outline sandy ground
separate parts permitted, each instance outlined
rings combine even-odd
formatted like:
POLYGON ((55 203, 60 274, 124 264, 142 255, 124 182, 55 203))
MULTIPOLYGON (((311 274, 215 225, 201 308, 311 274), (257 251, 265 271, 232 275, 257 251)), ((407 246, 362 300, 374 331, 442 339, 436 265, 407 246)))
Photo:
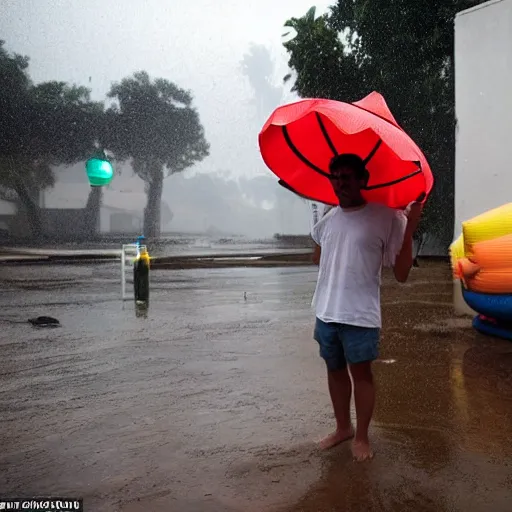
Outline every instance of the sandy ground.
POLYGON ((384 325, 380 361, 374 365, 379 396, 372 431, 377 458, 366 464, 352 463, 347 445, 319 454, 313 442, 331 429, 333 422, 325 380, 325 371, 312 335, 313 319, 310 303, 316 277, 315 267, 157 271, 152 273, 152 297, 147 317, 136 315, 132 302, 121 304, 117 265, 1 267, 0 364, 0 494, 13 496, 53 494, 84 497, 87 511, 261 512, 394 511, 511 511, 512 499, 512 344, 476 334, 468 320, 451 316, 451 280, 445 264, 427 264, 415 270, 409 283, 399 286, 386 277, 383 292, 384 325), (43 313, 59 318, 61 329, 34 329, 25 320, 43 313))

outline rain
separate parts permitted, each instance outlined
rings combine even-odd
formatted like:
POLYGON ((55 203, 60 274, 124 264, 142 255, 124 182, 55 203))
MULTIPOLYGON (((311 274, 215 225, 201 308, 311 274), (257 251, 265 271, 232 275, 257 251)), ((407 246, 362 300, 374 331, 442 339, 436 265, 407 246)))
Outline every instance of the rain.
MULTIPOLYGON (((512 228, 506 138, 511 129, 508 63, 511 58, 512 0, 405 3, 366 1, 263 0, 249 6, 234 0, 67 2, 2 0, 0 4, 0 330, 0 438, 0 508, 72 504, 70 510, 134 512, 146 510, 225 512, 422 511, 509 511, 512 497, 512 314, 512 251, 512 228), (362 427, 358 370, 341 331, 337 330, 352 398, 346 408, 350 428, 343 429, 332 389, 332 370, 317 330, 322 293, 337 293, 355 307, 369 281, 353 267, 365 263, 373 241, 358 235, 350 240, 357 262, 345 262, 347 247, 327 259, 334 235, 324 230, 362 205, 349 203, 333 162, 343 153, 357 153, 367 173, 358 186, 363 209, 384 208, 367 233, 391 212, 411 224, 416 203, 423 209, 391 267, 378 271, 382 320, 371 376, 377 394, 366 441, 362 427), (329 271, 337 280, 329 292, 321 289, 329 271), (400 259, 411 261, 403 280, 400 259)), ((385 263, 390 234, 379 255, 385 263)))

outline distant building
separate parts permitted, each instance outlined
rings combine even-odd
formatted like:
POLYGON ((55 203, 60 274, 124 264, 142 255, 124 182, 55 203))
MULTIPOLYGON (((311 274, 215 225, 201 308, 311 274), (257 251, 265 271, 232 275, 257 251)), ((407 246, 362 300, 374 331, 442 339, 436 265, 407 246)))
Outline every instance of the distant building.
MULTIPOLYGON (((64 238, 79 237, 85 234, 86 222, 86 207, 91 189, 85 172, 84 163, 68 167, 59 167, 54 170, 56 181, 54 187, 41 191, 39 195, 39 203, 43 225, 47 235, 57 235, 64 238)), ((115 164, 116 175, 108 186, 102 188, 102 199, 97 229, 97 233, 130 234, 140 234, 143 229, 144 210, 147 202, 144 182, 136 176, 128 165, 115 164)), ((16 202, 0 201, 0 236, 6 239, 8 234, 16 238, 29 238, 31 233, 22 207, 19 211, 16 202)), ((174 216, 166 202, 162 200, 161 209, 162 230, 164 231, 174 216)))
POLYGON ((16 216, 17 210, 16 204, 13 202, 2 200, 0 200, 0 239, 6 238, 12 229, 12 222, 14 217, 16 216))
MULTIPOLYGON (((121 192, 105 187, 103 191, 102 205, 100 209, 98 232, 103 233, 139 233, 142 227, 144 209, 146 202, 145 192, 121 192)), ((85 209, 90 191, 90 187, 86 184, 82 185, 70 183, 57 183, 54 188, 44 191, 42 195, 41 206, 45 211, 62 212, 70 210, 79 211, 85 209)))
MULTIPOLYGON (((98 230, 101 233, 133 233, 140 232, 146 200, 144 189, 144 183, 139 177, 134 175, 129 166, 118 164, 114 164, 116 175, 111 183, 102 189, 102 204, 100 210, 98 230)), ((56 182, 54 187, 41 192, 40 205, 44 210, 80 210, 85 208, 89 195, 90 189, 83 162, 70 167, 60 167, 55 170, 56 182)))

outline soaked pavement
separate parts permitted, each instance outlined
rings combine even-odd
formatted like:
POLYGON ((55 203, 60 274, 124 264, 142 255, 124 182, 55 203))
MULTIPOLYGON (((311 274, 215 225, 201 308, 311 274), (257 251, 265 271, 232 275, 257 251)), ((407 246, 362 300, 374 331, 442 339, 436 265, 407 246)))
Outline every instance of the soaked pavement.
POLYGON ((284 268, 158 271, 152 273, 152 298, 147 317, 135 314, 133 304, 120 302, 119 269, 114 265, 1 267, 0 362, 0 493, 13 496, 50 494, 85 497, 86 511, 107 512, 178 511, 182 512, 473 511, 512 511, 512 344, 479 335, 471 327, 470 319, 454 318, 451 313, 451 279, 446 264, 424 264, 404 286, 386 279, 383 294, 384 324, 380 362, 375 365, 378 399, 371 433, 377 457, 370 463, 352 463, 348 444, 320 454, 312 442, 331 430, 333 422, 322 363, 312 338, 313 316, 309 307, 316 277, 316 268, 284 268), (41 314, 59 318, 62 328, 36 329, 25 321, 41 314))

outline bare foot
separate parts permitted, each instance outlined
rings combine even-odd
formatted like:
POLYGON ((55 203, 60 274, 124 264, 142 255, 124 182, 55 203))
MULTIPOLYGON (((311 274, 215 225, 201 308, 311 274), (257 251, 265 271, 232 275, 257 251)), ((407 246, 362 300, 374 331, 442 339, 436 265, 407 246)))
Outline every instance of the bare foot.
POLYGON ((358 462, 369 460, 373 458, 374 454, 367 442, 354 441, 352 444, 352 452, 354 460, 358 462))
POLYGON ((319 448, 323 450, 327 450, 334 447, 341 443, 354 437, 354 430, 351 426, 348 430, 337 430, 318 442, 319 448))

